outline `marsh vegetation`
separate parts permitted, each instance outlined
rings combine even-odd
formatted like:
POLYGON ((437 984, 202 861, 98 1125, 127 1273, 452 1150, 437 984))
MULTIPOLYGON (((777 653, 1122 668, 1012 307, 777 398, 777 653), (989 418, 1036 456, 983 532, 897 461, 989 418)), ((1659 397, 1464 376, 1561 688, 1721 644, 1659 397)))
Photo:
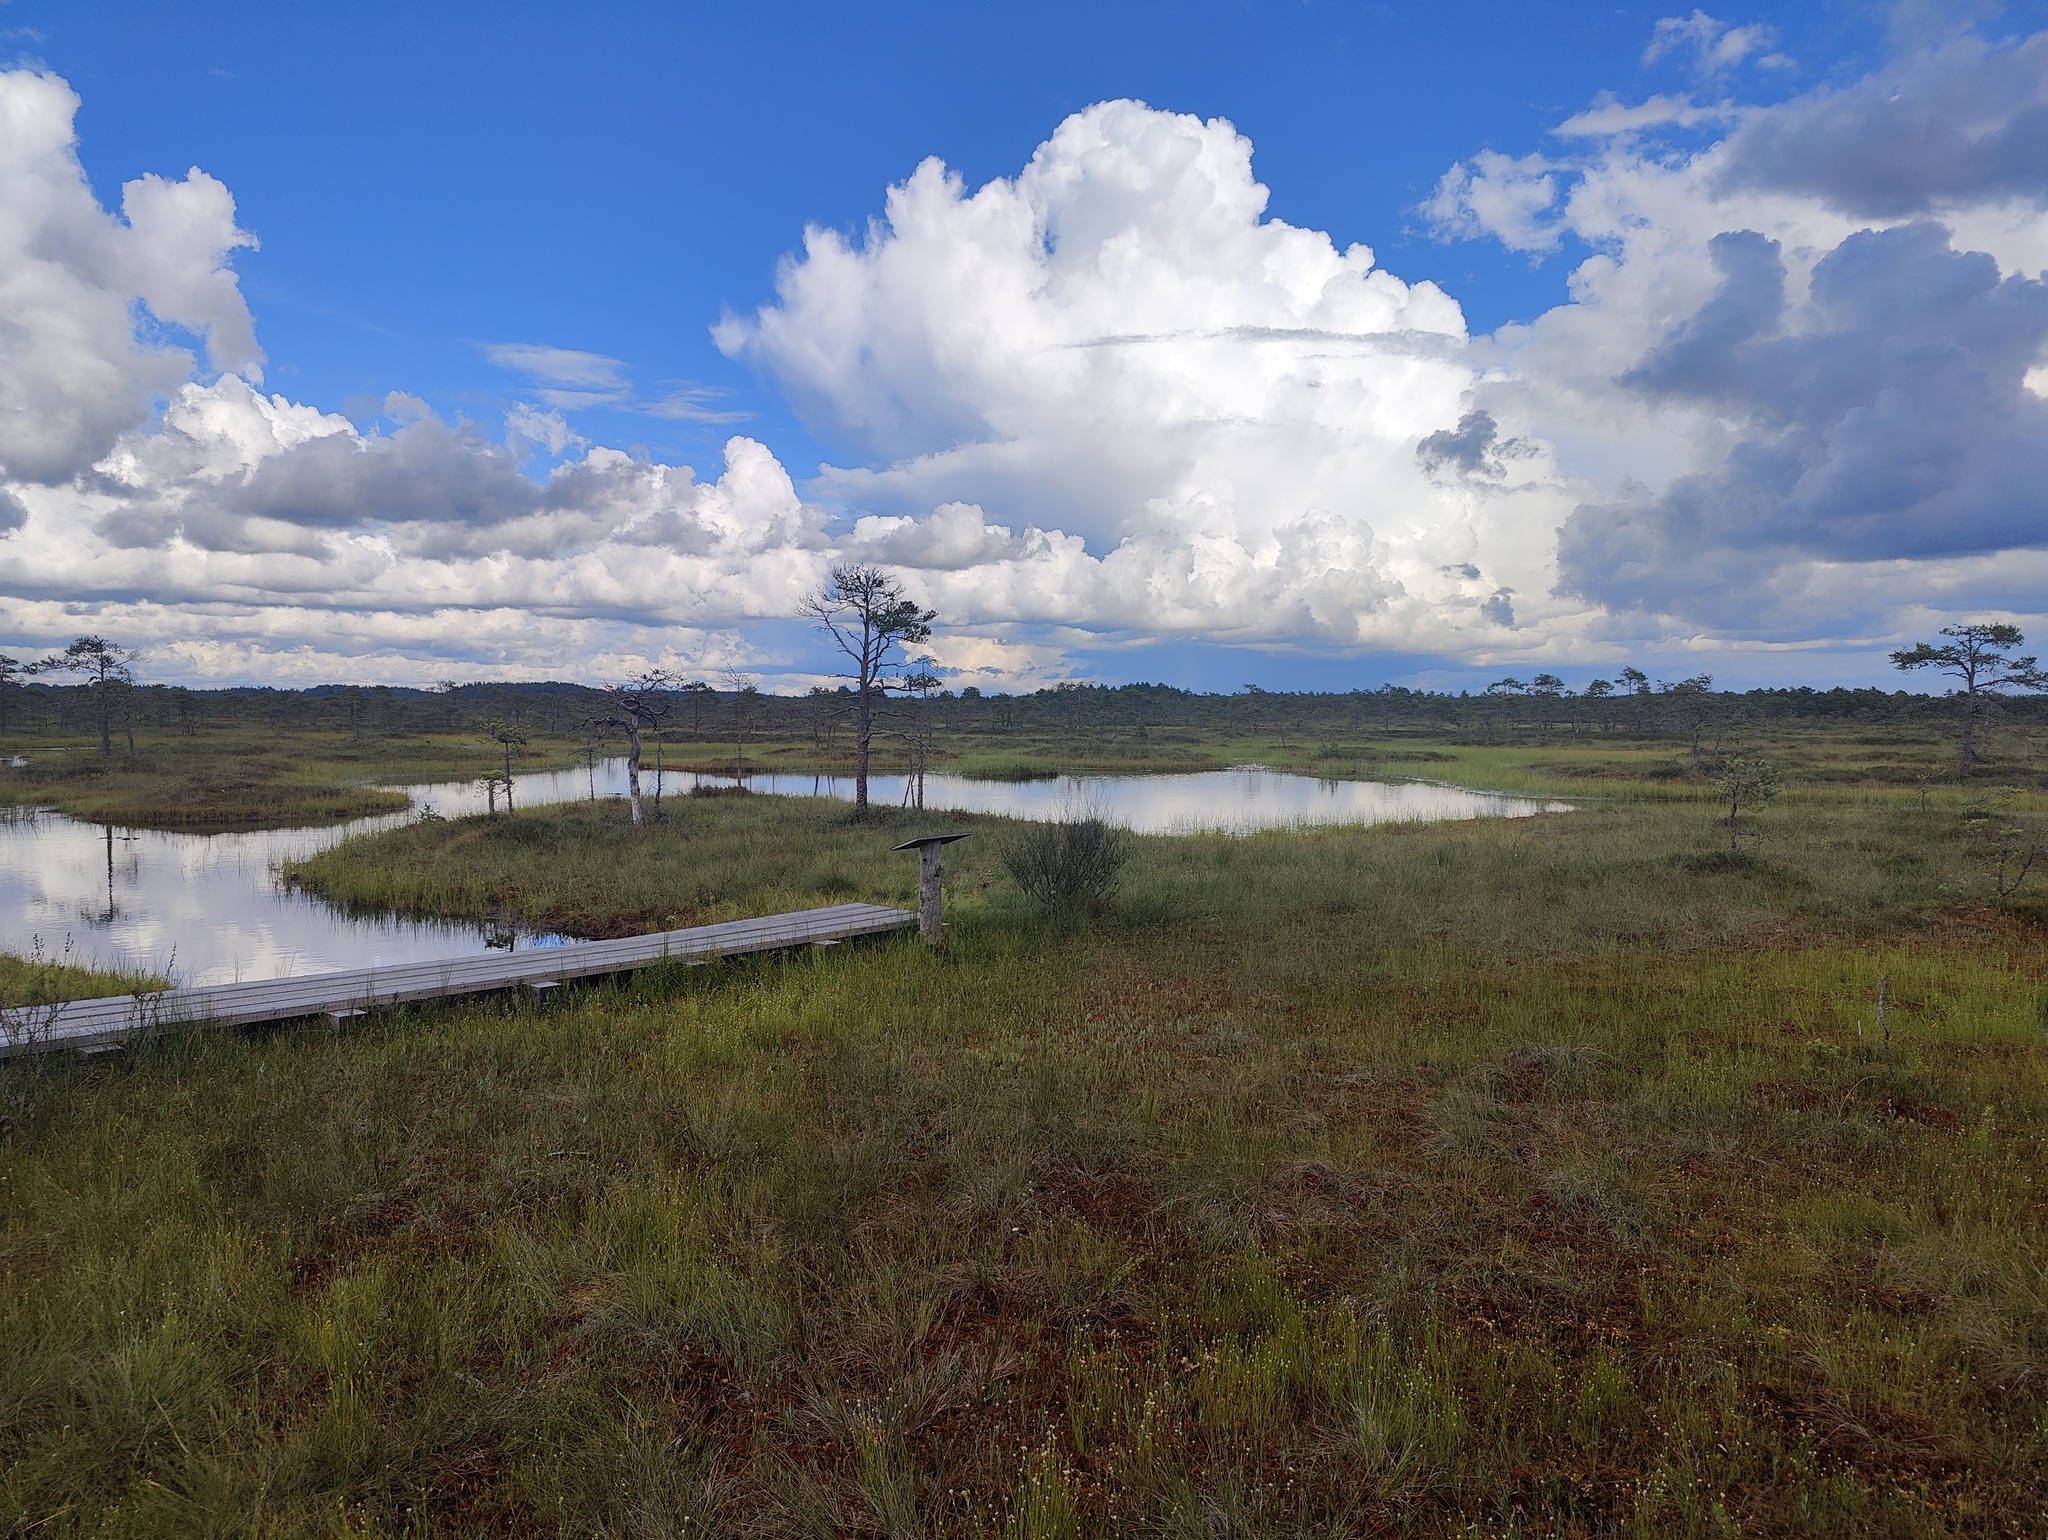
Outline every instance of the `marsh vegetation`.
MULTIPOLYGON (((1731 853, 1727 793, 1685 743, 1262 738, 1264 761, 1399 766, 1457 782, 1583 797, 1573 814, 1509 821, 1129 840, 1113 903, 1049 914, 1005 872, 1000 820, 948 851, 947 948, 902 941, 659 975, 567 995, 392 1011, 353 1030, 179 1036, 93 1059, 0 1064, 0 1521, 37 1533, 965 1534, 2030 1535, 2048 1510, 2045 931, 2012 851, 2039 817, 2031 748, 2008 741, 2002 783, 1935 778, 1952 740, 1930 730, 1754 733, 1742 748, 1777 767, 1781 795, 1744 806, 1731 853)), ((592 934, 854 897, 905 903, 916 880, 896 826, 821 800, 677 797, 638 831, 617 802, 411 824, 309 861, 298 878, 337 899, 453 915, 514 911, 592 934)), ((1051 733, 1012 758, 1062 757, 1051 733)))

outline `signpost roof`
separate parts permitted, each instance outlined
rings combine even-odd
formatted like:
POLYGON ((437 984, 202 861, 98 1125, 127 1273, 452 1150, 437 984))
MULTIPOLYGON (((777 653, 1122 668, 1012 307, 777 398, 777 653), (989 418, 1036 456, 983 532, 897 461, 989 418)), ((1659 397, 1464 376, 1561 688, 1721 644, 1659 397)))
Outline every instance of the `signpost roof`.
POLYGON ((944 844, 967 838, 971 831, 963 831, 919 836, 903 842, 890 848, 898 851, 944 844))

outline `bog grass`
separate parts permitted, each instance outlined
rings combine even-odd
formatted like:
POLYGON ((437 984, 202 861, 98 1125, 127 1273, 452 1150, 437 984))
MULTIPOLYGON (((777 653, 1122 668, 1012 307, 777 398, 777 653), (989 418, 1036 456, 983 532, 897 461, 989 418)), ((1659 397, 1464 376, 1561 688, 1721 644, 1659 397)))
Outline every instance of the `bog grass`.
POLYGON ((150 976, 108 971, 73 963, 63 952, 54 955, 39 951, 27 956, 0 954, 0 1007, 36 1006, 165 988, 165 980, 150 976))
MULTIPOLYGON (((285 868, 284 879, 350 909, 423 915, 498 916, 531 928, 593 938, 633 934, 856 899, 916 906, 916 858, 890 852, 890 845, 925 827, 968 826, 954 815, 918 815, 879 807, 866 822, 856 822, 844 802, 758 795, 672 796, 664 798, 661 818, 635 829, 621 801, 566 803, 501 818, 421 818, 373 839, 350 841, 285 868)), ((962 900, 997 869, 986 841, 967 841, 949 854, 962 900)))
MULTIPOLYGON (((1753 855, 1730 860, 1710 804, 1631 794, 1538 820, 1134 841, 1116 905, 1094 919, 1039 915, 999 870, 1000 823, 949 849, 948 947, 935 954, 910 939, 643 976, 541 1004, 514 999, 388 1012, 359 1030, 177 1036, 97 1058, 0 1064, 0 1522, 24 1533, 767 1535, 2037 1535, 2048 1507, 2048 1146, 2047 931, 1988 885, 1983 823, 1968 805, 1878 786, 1848 794, 1797 788, 1759 817, 1753 855)), ((671 821, 634 832, 613 804, 408 826, 308 863, 300 880, 357 902, 603 929, 857 897, 904 903, 916 879, 895 818, 863 827, 840 804, 730 796, 670 801, 671 821)))
POLYGON ((101 758, 94 743, 21 743, 25 766, 0 766, 0 805, 53 807, 76 818, 134 828, 221 830, 331 823, 353 817, 404 810, 409 801, 402 794, 367 783, 340 735, 274 734, 251 728, 208 731, 196 736, 143 736, 132 753, 122 742, 111 757, 101 758))

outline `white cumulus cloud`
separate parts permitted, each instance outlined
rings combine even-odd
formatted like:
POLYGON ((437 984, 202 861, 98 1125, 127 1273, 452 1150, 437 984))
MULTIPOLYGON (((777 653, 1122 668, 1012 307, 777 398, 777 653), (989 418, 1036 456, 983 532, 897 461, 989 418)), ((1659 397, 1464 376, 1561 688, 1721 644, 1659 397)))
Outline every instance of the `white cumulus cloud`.
POLYGON ((0 628, 30 649, 93 628, 148 647, 159 665, 209 679, 371 677, 406 681, 491 674, 579 676, 680 657, 715 666, 745 660, 744 625, 792 615, 833 559, 822 510, 803 501, 775 456, 756 440, 732 438, 715 480, 590 443, 570 427, 560 406, 627 392, 625 365, 604 355, 518 343, 490 348, 494 361, 527 377, 546 406, 513 403, 499 439, 399 394, 384 403, 391 431, 362 431, 345 418, 260 390, 262 357, 229 258, 254 239, 237 227, 228 190, 196 169, 177 182, 146 176, 126 185, 120 216, 102 207, 77 161, 72 90, 45 73, 0 72, 0 628), (538 478, 522 468, 535 448, 561 459, 538 478))
POLYGON ((1018 175, 972 189, 934 158, 887 192, 883 214, 856 239, 815 227, 778 275, 776 302, 716 329, 721 347, 762 367, 819 426, 860 446, 877 464, 824 472, 820 495, 878 511, 856 529, 873 553, 923 568, 930 593, 983 620, 1091 627, 1100 632, 1468 649, 1504 643, 1498 608, 1442 575, 1447 564, 1474 564, 1533 593, 1532 612, 1572 608, 1547 597, 1542 457, 1482 484, 1434 474, 1417 457, 1419 441, 1459 423, 1475 381, 1460 308, 1431 283, 1409 284, 1377 267, 1371 250, 1265 216, 1269 194, 1252 173, 1250 143, 1230 125, 1116 100, 1068 117, 1018 175))
MULTIPOLYGON (((1561 176, 1555 221, 1597 252, 1573 274, 1572 300, 1487 345, 1494 381, 1478 395, 1554 446, 1563 467, 1610 489, 1579 504, 1559 530, 1558 587, 1642 624, 1733 638, 1847 639, 1892 634, 1931 601, 1948 611, 2041 609, 1999 574, 2038 570, 2048 544, 2048 404, 2025 383, 2048 355, 2048 153, 2039 126, 2048 110, 2048 36, 2003 48, 1970 38, 1906 55, 1864 80, 1748 111, 1722 141, 1681 152, 1621 127, 1561 176)), ((1519 245, 1519 225, 1506 223, 1500 238, 1519 245)))
POLYGON ((121 217, 100 206, 78 161, 73 123, 79 100, 63 80, 19 69, 0 74, 0 476, 17 481, 57 484, 88 468, 128 432, 146 423, 154 400, 188 380, 198 363, 192 351, 161 331, 170 326, 204 339, 209 367, 258 377, 261 363, 251 318, 227 259, 236 248, 255 244, 235 223, 233 200, 224 186, 195 168, 180 182, 149 176, 125 184, 121 217), (134 312, 140 306, 157 325, 140 333, 134 312))

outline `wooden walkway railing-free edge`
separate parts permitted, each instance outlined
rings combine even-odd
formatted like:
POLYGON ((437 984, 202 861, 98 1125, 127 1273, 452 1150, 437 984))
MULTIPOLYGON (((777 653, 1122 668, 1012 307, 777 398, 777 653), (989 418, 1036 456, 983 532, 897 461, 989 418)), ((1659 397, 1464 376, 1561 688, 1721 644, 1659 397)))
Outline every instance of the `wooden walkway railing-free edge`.
POLYGON ((0 1057, 58 1049, 89 1050, 109 1047, 143 1032, 187 1026, 251 1026, 321 1015, 342 1019, 381 1006, 527 986, 545 989, 582 978, 627 972, 668 961, 695 965, 726 957, 808 945, 824 945, 917 925, 916 914, 863 902, 604 941, 575 942, 508 953, 489 952, 411 964, 0 1009, 0 1057))

